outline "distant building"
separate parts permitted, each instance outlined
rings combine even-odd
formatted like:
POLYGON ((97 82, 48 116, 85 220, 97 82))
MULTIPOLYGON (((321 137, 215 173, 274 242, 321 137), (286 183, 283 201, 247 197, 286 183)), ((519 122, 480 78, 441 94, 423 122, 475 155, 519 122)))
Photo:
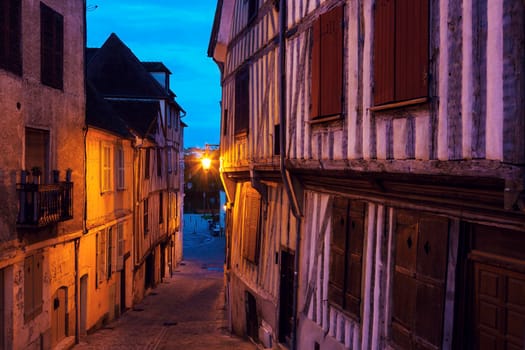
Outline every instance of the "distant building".
POLYGON ((525 196, 525 118, 524 97, 525 6, 522 1, 439 1, 421 0, 225 1, 219 0, 208 53, 220 66, 222 86, 221 175, 228 198, 226 282, 232 330, 276 349, 278 343, 293 349, 432 349, 525 348, 525 196))
POLYGON ((0 105, 0 190, 3 202, 0 212, 0 349, 51 349, 59 344, 66 346, 74 343, 79 313, 86 311, 77 309, 77 266, 80 260, 80 250, 84 226, 85 170, 83 132, 85 114, 84 65, 84 2, 79 0, 63 1, 50 0, 45 2, 34 1, 0 0, 0 105))
POLYGON ((88 49, 87 74, 88 81, 105 100, 124 122, 133 137, 131 145, 132 151, 133 180, 129 184, 132 191, 133 213, 132 231, 133 303, 140 301, 148 289, 153 287, 169 274, 182 257, 182 223, 183 175, 179 167, 183 144, 183 129, 180 118, 184 111, 175 101, 175 95, 169 88, 169 72, 163 64, 154 62, 142 63, 116 35, 112 33, 100 49, 88 49))

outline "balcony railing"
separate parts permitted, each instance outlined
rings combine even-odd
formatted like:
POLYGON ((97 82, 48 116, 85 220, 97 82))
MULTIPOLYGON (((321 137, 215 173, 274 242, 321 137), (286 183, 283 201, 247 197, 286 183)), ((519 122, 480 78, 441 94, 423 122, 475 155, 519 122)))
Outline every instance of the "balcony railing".
POLYGON ((51 224, 68 220, 73 218, 73 182, 58 182, 53 184, 45 184, 21 183, 17 184, 17 191, 19 198, 19 212, 17 224, 20 226, 35 227, 43 227, 51 224))

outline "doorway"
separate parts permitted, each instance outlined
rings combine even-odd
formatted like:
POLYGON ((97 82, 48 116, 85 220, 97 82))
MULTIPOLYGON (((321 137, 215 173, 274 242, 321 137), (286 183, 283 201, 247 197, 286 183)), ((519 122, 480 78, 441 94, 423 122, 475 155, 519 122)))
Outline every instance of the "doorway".
POLYGON ((79 333, 81 337, 87 335, 87 298, 88 278, 88 274, 82 276, 80 280, 80 321, 79 328, 80 326, 79 333))
POLYGON ((246 332, 247 336, 252 338, 256 342, 258 342, 258 329, 259 325, 258 323, 257 306, 255 297, 250 292, 246 291, 245 294, 245 301, 246 323, 246 332))
POLYGON ((287 344, 290 344, 290 338, 293 326, 293 292, 294 270, 294 254, 282 249, 281 255, 280 291, 279 322, 279 342, 287 344))
POLYGON ((52 346, 54 347, 62 340, 67 336, 66 328, 67 322, 67 287, 62 287, 57 290, 52 299, 52 324, 51 328, 52 338, 52 346))
POLYGON ((467 349, 523 349, 525 344, 525 236, 521 232, 480 225, 470 224, 466 225, 463 257, 462 274, 466 277, 459 295, 459 306, 465 305, 456 319, 456 342, 459 347, 467 349), (461 324, 467 324, 466 329, 461 329, 461 324))

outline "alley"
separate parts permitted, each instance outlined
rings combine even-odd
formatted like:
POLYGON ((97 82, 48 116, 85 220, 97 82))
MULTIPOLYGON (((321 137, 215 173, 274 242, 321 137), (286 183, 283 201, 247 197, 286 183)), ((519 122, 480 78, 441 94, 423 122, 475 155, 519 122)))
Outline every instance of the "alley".
POLYGON ((241 350, 256 349, 255 345, 230 335, 227 330, 228 324, 224 306, 222 259, 225 241, 223 237, 214 237, 201 227, 194 230, 195 226, 188 225, 184 238, 185 260, 176 269, 172 277, 163 281, 139 304, 127 312, 122 317, 80 341, 74 350, 93 349, 185 349, 189 350, 208 349, 232 349, 241 350))

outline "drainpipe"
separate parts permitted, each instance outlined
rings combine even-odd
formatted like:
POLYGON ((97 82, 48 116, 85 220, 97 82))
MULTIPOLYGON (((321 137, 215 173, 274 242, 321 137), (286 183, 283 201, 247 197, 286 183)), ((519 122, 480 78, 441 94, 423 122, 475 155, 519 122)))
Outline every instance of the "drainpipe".
POLYGON ((298 278, 300 243, 301 222, 302 215, 298 199, 293 187, 291 176, 286 166, 286 122, 286 40, 285 42, 287 13, 286 0, 280 0, 279 3, 279 93, 279 108, 280 138, 279 142, 280 152, 280 170, 284 187, 288 197, 293 214, 296 219, 296 243, 294 263, 293 296, 292 328, 291 341, 291 350, 296 350, 297 346, 297 326, 298 278))

